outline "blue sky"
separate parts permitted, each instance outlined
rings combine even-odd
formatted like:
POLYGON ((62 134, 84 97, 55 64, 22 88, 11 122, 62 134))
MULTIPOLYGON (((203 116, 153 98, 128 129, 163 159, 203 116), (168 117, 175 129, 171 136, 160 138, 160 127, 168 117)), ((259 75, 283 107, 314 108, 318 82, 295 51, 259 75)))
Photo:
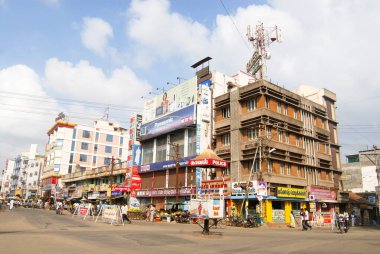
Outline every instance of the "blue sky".
POLYGON ((272 58, 268 63, 268 78, 291 91, 302 84, 328 89, 336 93, 338 98, 338 120, 341 126, 340 139, 343 154, 348 154, 375 144, 380 145, 379 89, 380 79, 377 64, 380 54, 377 48, 380 43, 380 21, 377 16, 380 11, 380 2, 373 0, 330 0, 321 1, 283 0, 259 1, 225 0, 191 1, 147 0, 143 1, 57 0, 0 0, 0 119, 3 123, 0 127, 0 162, 28 150, 31 143, 39 144, 41 153, 47 140, 46 132, 53 123, 56 114, 64 110, 72 121, 89 124, 93 120, 102 116, 106 104, 117 104, 124 108, 111 108, 110 117, 124 125, 128 122, 129 115, 143 106, 142 96, 165 86, 166 82, 177 83, 177 77, 189 78, 195 74, 190 65, 207 55, 212 57, 211 68, 229 75, 243 69, 252 52, 244 34, 248 25, 256 25, 260 19, 267 26, 278 25, 281 29, 282 43, 271 45, 272 58), (84 101, 97 102, 96 107, 80 102, 84 101), (33 96, 39 96, 40 100, 33 100, 33 96), (230 12, 228 16, 223 6, 230 12))

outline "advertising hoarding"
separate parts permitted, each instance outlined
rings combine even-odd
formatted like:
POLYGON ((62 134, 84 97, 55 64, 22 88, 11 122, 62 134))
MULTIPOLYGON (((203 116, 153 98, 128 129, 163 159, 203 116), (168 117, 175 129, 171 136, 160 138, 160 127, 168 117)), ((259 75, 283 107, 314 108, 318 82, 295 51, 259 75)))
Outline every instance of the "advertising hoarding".
POLYGON ((199 199, 192 199, 190 202, 190 216, 194 218, 211 219, 223 218, 224 216, 224 212, 225 208, 224 199, 209 199, 205 200, 199 199))
POLYGON ((143 117, 142 121, 145 125, 145 123, 149 122, 187 107, 191 105, 196 103, 197 89, 196 83, 198 79, 194 76, 193 78, 189 79, 161 94, 145 102, 144 106, 143 117))

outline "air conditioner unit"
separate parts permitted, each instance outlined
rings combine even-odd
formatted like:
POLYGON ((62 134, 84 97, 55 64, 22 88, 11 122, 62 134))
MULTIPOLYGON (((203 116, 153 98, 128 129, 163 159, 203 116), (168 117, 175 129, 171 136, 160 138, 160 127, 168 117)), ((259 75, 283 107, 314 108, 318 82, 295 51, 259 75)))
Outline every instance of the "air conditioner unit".
POLYGON ((309 201, 314 201, 315 200, 315 196, 313 195, 309 195, 309 201))

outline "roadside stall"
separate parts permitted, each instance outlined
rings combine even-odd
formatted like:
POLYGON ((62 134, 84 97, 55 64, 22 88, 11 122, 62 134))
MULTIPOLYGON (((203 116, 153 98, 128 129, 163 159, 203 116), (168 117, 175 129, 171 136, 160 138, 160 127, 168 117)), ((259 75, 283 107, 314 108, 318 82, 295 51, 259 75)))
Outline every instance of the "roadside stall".
POLYGON ((224 196, 228 195, 229 185, 226 178, 228 166, 228 162, 221 159, 214 151, 208 149, 194 158, 188 161, 188 167, 196 167, 196 182, 197 186, 196 194, 196 198, 192 198, 190 202, 190 217, 197 219, 197 223, 203 228, 202 234, 208 235, 210 228, 216 224, 218 220, 225 218, 225 203, 224 196), (210 219, 213 222, 210 224, 210 219))

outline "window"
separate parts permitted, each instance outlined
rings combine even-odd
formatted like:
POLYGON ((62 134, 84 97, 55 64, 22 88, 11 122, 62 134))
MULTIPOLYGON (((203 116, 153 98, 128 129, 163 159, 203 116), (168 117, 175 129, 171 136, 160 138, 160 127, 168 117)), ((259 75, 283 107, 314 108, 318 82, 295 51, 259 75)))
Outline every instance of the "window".
POLYGON ((287 115, 288 113, 288 107, 285 103, 284 105, 284 114, 287 115))
POLYGON ((73 129, 73 132, 72 139, 75 139, 76 137, 76 129, 73 129))
MULTIPOLYGON (((174 144, 178 144, 179 154, 180 157, 184 157, 184 149, 185 141, 184 143, 185 134, 184 130, 180 130, 170 134, 170 143, 174 144)), ((170 155, 175 155, 175 151, 174 147, 172 147, 170 153, 170 155)))
POLYGON ((291 175, 291 166, 288 162, 287 165, 287 175, 291 175))
POLYGON ((284 164, 282 161, 280 164, 280 174, 284 174, 284 164))
POLYGON ((271 127, 270 126, 266 126, 266 135, 269 140, 271 137, 271 127))
POLYGON ((297 109, 294 109, 294 119, 297 119, 298 111, 297 109))
POLYGON ((154 144, 153 140, 149 140, 151 141, 147 141, 142 144, 143 150, 143 156, 142 163, 143 165, 148 164, 153 162, 153 144, 154 144))
POLYGON ((296 142, 296 146, 299 146, 299 137, 300 136, 296 135, 295 142, 296 142))
POLYGON ((226 135, 222 135, 222 145, 225 146, 230 145, 230 135, 228 134, 224 134, 226 135))
POLYGON ((265 107, 269 109, 270 98, 269 97, 265 97, 265 107))
POLYGON ((38 161, 35 165, 37 168, 39 164, 38 165, 38 161))
POLYGON ((300 177, 301 175, 301 167, 302 166, 298 165, 297 172, 297 176, 300 177))
POLYGON ((33 185, 36 186, 36 181, 35 182, 34 180, 33 185))
POLYGON ((104 165, 110 165, 110 160, 112 159, 108 158, 104 158, 104 165))
POLYGON ((273 164, 272 160, 268 159, 268 173, 272 173, 273 171, 273 164))
POLYGON ((252 99, 251 99, 247 101, 247 108, 249 112, 253 111, 253 110, 257 109, 257 102, 256 98, 252 99))
POLYGON ((196 129, 188 129, 188 152, 187 156, 190 156, 196 154, 196 129))
POLYGON ((105 153, 112 153, 112 147, 110 146, 105 146, 105 153))
POLYGON ((71 151, 74 151, 75 147, 75 141, 72 141, 71 146, 71 151))
POLYGON ((95 156, 93 156, 93 164, 95 164, 97 160, 97 157, 95 156))
POLYGON ((82 137, 85 138, 90 138, 90 131, 86 130, 83 130, 82 137))
POLYGON ((167 152, 167 137, 165 136, 163 136, 156 139, 156 162, 164 161, 166 160, 167 152))
POLYGON ((278 132, 278 141, 281 142, 282 142, 283 138, 283 132, 284 131, 280 130, 278 132))
POLYGON ((73 163, 73 156, 74 156, 72 152, 70 155, 69 163, 73 163))
POLYGON ((98 149, 98 144, 95 144, 94 147, 94 151, 97 151, 98 149))
POLYGON ((106 141, 109 142, 113 142, 113 135, 107 134, 106 137, 106 141))
POLYGON ((84 150, 88 150, 88 143, 82 142, 81 145, 81 149, 84 150))
POLYGON ((30 172, 29 177, 32 177, 34 175, 31 173, 30 172))
POLYGON ((69 174, 72 173, 72 165, 69 165, 68 172, 69 174))
POLYGON ((120 145, 123 145, 124 139, 123 137, 120 137, 120 145))
POLYGON ((31 167, 34 167, 34 163, 33 164, 32 162, 31 167))
POLYGON ((99 139, 99 132, 96 132, 96 135, 95 140, 98 141, 99 139))
POLYGON ((80 172, 85 172, 86 171, 86 167, 80 167, 80 172))
POLYGON ((87 160, 87 155, 81 154, 80 155, 80 161, 82 162, 86 162, 87 160))
POLYGON ((287 131, 285 135, 285 141, 288 145, 289 143, 289 132, 287 131))
POLYGON ((36 170, 34 173, 35 177, 38 173, 36 170))
POLYGON ((277 111, 278 113, 282 113, 281 112, 282 103, 279 101, 278 100, 277 111))
POLYGON ((258 130, 255 128, 250 128, 252 129, 248 129, 248 134, 247 132, 248 140, 253 140, 257 138, 258 136, 258 130))
POLYGON ((123 155, 122 154, 122 148, 119 148, 119 156, 123 155))
POLYGON ((230 108, 228 107, 224 107, 226 108, 222 108, 222 117, 225 118, 230 118, 230 108))

